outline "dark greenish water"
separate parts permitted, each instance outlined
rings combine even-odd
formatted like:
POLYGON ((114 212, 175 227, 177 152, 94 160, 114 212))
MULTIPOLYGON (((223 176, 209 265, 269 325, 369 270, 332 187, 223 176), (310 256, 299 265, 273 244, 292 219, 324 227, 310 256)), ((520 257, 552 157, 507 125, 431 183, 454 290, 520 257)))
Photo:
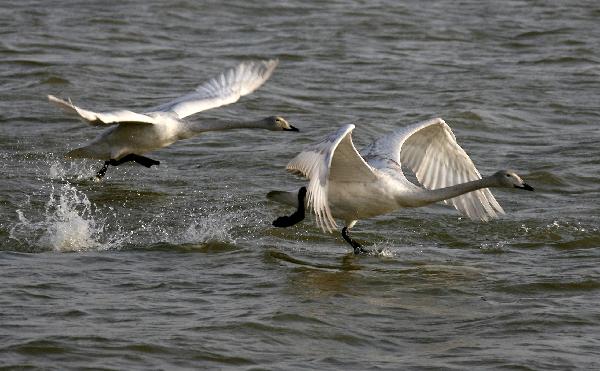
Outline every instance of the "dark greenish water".
POLYGON ((597 1, 324 2, 168 1, 20 1, 0 4, 0 340, 0 366, 4 369, 333 369, 443 369, 588 370, 600 368, 600 233, 599 228, 600 6, 597 1), (487 224, 472 222, 443 206, 406 210, 357 223, 353 237, 383 251, 379 256, 353 256, 339 234, 324 234, 310 220, 286 231, 270 227, 271 220, 291 210, 264 199, 268 190, 298 188, 303 182, 284 172, 284 166, 300 149, 347 123, 355 123, 354 140, 358 147, 397 127, 437 116, 444 117, 483 175, 505 168, 516 169, 538 192, 493 191, 508 215, 487 224), (278 113, 302 130, 296 134, 244 130, 206 134, 151 154, 162 165, 149 169, 131 165, 111 168, 102 183, 87 180, 102 165, 96 161, 66 162, 62 154, 94 137, 99 131, 65 115, 46 101, 47 93, 70 98, 82 106, 98 110, 126 108, 142 111, 189 91, 205 79, 243 60, 278 57, 281 64, 265 86, 236 104, 193 116, 193 120, 246 120, 278 113))

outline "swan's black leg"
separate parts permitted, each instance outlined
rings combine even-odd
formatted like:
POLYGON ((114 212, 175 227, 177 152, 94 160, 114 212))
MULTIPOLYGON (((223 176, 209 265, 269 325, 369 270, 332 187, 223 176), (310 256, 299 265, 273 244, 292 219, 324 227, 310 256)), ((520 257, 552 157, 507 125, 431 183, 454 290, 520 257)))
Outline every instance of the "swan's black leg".
POLYGON ((345 240, 347 242, 353 247, 355 255, 356 254, 364 254, 369 252, 363 248, 359 243, 351 238, 348 233, 348 227, 344 227, 342 230, 342 236, 345 240))
POLYGON ((305 217, 305 208, 304 203, 307 191, 305 187, 301 187, 298 193, 298 209, 294 213, 289 216, 283 216, 278 218, 272 222, 273 226, 283 228, 292 226, 302 221, 305 217))
POLYGON ((105 162, 102 168, 97 172, 96 177, 99 180, 104 177, 105 174, 108 168, 108 166, 110 163, 110 161, 105 161, 105 162))
POLYGON ((107 165, 118 166, 126 162, 132 161, 144 166, 148 168, 154 165, 159 165, 160 163, 159 161, 155 160, 142 156, 134 154, 129 154, 118 160, 112 159, 106 161, 101 169, 97 172, 96 176, 99 180, 104 176, 109 166, 107 165))

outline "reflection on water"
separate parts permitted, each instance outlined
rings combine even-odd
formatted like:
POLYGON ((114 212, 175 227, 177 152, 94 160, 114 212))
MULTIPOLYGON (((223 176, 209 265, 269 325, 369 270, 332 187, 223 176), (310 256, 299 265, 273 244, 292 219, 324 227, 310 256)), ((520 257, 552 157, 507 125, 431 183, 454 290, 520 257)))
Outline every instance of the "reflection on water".
POLYGON ((288 281, 288 289, 290 293, 312 299, 318 298, 323 296, 352 294, 354 285, 360 278, 360 267, 357 257, 353 254, 347 254, 342 257, 339 265, 325 265, 302 260, 291 257, 281 252, 270 251, 271 256, 284 262, 292 263, 288 281))

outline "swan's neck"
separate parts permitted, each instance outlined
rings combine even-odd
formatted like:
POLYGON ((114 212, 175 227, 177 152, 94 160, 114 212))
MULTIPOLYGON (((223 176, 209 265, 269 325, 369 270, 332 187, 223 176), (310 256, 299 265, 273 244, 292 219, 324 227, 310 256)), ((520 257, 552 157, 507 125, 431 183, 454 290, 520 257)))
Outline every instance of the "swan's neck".
POLYGON ((218 131, 236 129, 253 128, 266 129, 270 128, 269 124, 266 120, 262 119, 262 120, 239 122, 221 122, 209 121, 189 123, 188 125, 188 129, 192 135, 197 135, 209 131, 218 131))
POLYGON ((486 188, 495 187, 496 183, 494 177, 487 177, 472 181, 434 190, 422 189, 414 195, 414 200, 421 205, 425 205, 453 198, 469 192, 475 191, 479 189, 486 188))

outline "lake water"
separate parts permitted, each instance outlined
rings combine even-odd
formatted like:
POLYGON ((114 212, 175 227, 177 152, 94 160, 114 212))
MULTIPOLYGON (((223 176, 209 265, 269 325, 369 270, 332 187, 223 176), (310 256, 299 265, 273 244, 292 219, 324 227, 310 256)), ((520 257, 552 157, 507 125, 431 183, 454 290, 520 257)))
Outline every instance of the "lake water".
POLYGON ((417 1, 250 2, 192 1, 17 1, 0 5, 0 169, 0 365, 7 369, 408 369, 600 369, 600 213, 598 209, 600 174, 600 57, 600 4, 596 1, 421 2, 417 1), (493 191, 508 214, 490 223, 473 222, 442 206, 403 211, 358 222, 353 236, 370 248, 384 249, 378 256, 354 256, 339 234, 325 234, 315 226, 313 217, 290 229, 273 229, 271 220, 292 210, 265 200, 268 190, 296 188, 305 183, 284 171, 285 164, 304 147, 347 123, 355 123, 354 140, 358 148, 397 127, 438 116, 446 120, 483 175, 505 168, 515 169, 537 192, 493 191), (201 113, 191 120, 250 120, 278 113, 302 130, 298 134, 244 130, 205 134, 148 155, 162 164, 149 170, 133 163, 110 169, 102 183, 88 180, 101 166, 101 161, 65 161, 62 155, 100 133, 48 104, 46 94, 68 97, 83 107, 99 110, 126 108, 141 111, 187 92, 222 69, 245 60, 279 57, 280 65, 264 87, 234 105, 201 113))

